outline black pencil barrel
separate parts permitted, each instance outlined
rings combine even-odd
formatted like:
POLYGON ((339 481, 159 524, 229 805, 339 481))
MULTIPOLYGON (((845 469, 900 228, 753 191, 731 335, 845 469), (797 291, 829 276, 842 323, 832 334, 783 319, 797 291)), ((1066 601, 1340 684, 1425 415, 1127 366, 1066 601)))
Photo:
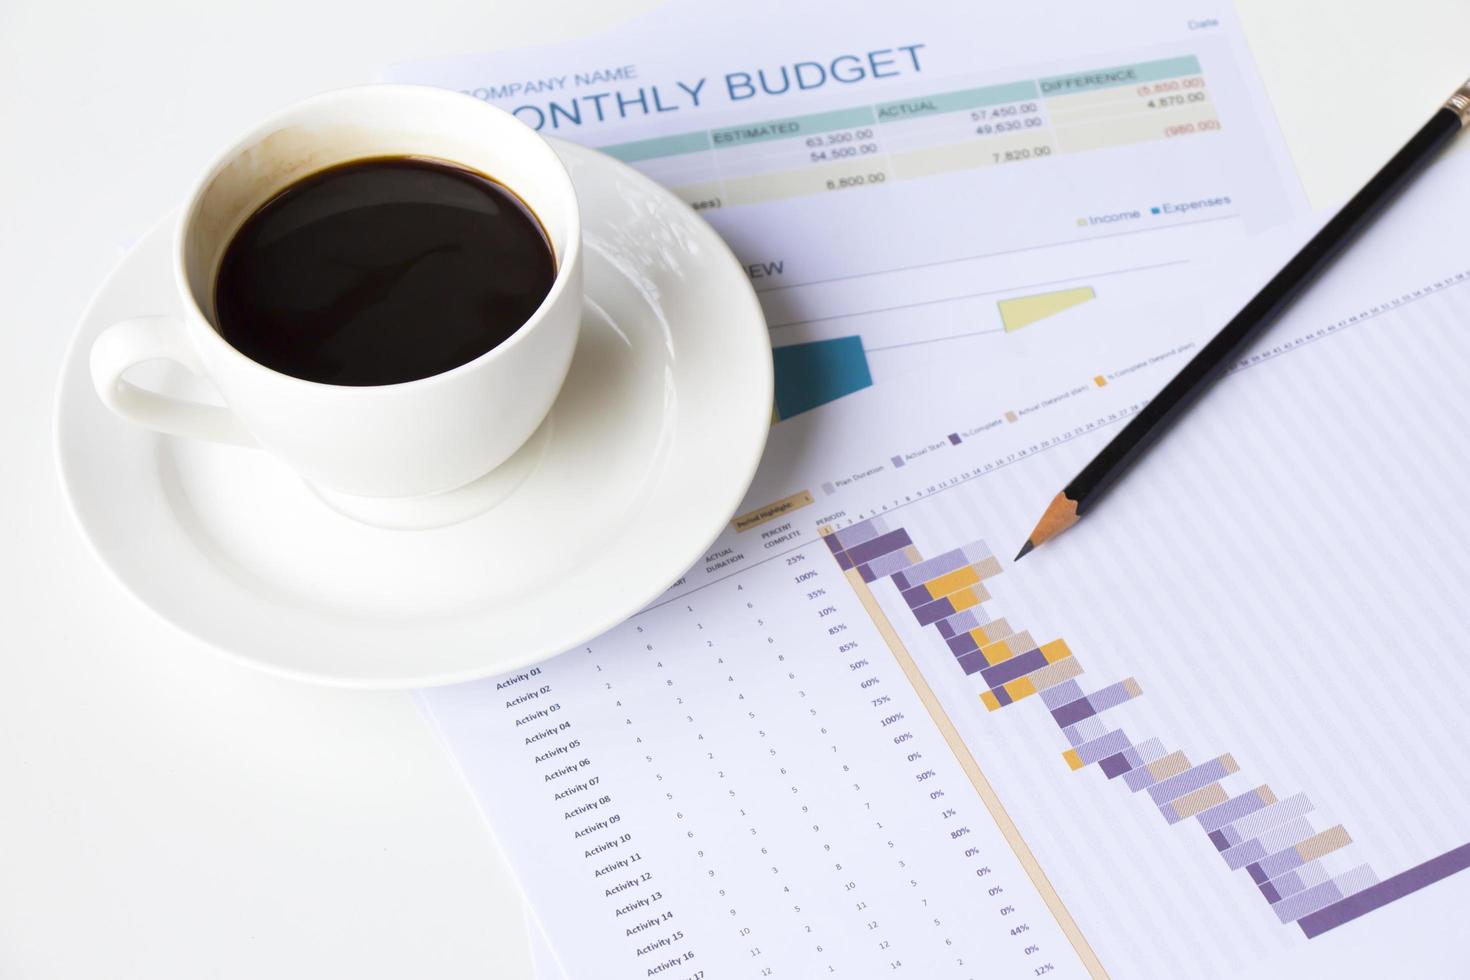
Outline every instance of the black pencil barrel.
POLYGON ((1242 354, 1243 348, 1272 323, 1350 241, 1359 233, 1461 128, 1460 117, 1448 108, 1441 108, 1303 248, 1248 302, 1069 483, 1063 493, 1076 502, 1079 515, 1095 502, 1160 435, 1242 354))

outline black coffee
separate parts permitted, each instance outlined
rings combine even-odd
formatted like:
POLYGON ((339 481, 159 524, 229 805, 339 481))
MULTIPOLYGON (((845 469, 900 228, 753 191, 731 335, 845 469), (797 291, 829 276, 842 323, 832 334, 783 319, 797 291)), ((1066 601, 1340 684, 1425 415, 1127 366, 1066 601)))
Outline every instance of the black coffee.
POLYGON ((247 220, 228 245, 215 284, 215 312, 220 332, 239 352, 276 371, 315 382, 352 386, 389 385, 432 376, 465 364, 501 344, 529 319, 550 291, 556 272, 553 252, 536 217, 513 193, 486 177, 440 161, 396 156, 349 162, 306 177, 271 199, 247 220))

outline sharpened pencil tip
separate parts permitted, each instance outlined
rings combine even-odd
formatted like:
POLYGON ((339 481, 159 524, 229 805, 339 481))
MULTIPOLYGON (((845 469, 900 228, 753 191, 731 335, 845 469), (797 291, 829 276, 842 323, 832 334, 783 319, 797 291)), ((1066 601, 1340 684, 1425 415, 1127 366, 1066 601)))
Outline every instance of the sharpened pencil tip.
POLYGON ((1064 490, 1053 499, 1028 537, 1025 544, 1016 557, 1016 561, 1073 524, 1077 521, 1077 504, 1073 499, 1069 498, 1064 490))

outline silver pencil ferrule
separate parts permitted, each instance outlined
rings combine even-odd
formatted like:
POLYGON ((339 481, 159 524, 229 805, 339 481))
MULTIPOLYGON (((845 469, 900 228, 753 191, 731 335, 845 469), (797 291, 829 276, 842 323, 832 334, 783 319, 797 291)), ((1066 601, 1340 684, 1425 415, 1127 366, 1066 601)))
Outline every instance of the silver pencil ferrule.
POLYGON ((1470 124, 1470 81, 1467 81, 1451 96, 1446 100, 1444 107, 1455 113, 1459 120, 1462 128, 1470 124))

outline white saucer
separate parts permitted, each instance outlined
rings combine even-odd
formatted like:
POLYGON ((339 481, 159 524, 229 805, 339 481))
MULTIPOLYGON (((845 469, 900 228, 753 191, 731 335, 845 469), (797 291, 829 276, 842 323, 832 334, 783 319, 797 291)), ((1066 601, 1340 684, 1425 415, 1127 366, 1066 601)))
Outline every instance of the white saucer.
MULTIPOLYGON (((673 196, 622 163, 572 144, 554 141, 573 178, 583 211, 588 309, 570 376, 543 429, 480 490, 405 507, 332 497, 330 505, 295 474, 262 453, 155 435, 112 416, 94 394, 86 358, 95 335, 117 319, 175 309, 168 254, 173 217, 162 223, 124 259, 92 302, 68 354, 58 395, 57 450, 62 479, 81 530, 118 581, 164 619, 240 662, 295 678, 355 687, 417 687, 468 680, 524 666, 595 637, 652 600, 700 557, 736 509, 755 472, 768 433, 773 392, 770 346, 763 315, 742 267, 710 227, 673 196), (462 518, 451 526, 401 531, 462 518)), ((199 382, 162 364, 148 383, 200 396, 199 382)))

